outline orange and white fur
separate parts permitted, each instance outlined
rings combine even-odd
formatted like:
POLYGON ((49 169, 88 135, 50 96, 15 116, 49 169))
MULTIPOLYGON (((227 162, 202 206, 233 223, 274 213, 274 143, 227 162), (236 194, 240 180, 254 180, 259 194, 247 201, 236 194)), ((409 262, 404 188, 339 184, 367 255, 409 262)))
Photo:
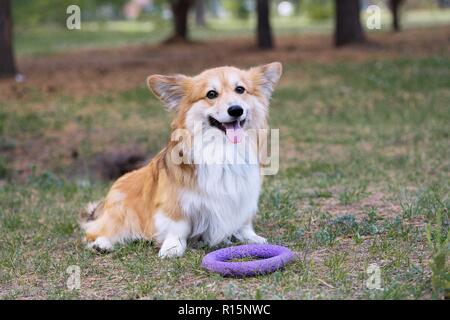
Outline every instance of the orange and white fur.
MULTIPOLYGON (((262 179, 260 175, 260 164, 248 161, 248 157, 236 148, 250 129, 255 130, 267 128, 268 107, 271 94, 282 73, 282 64, 275 62, 245 70, 229 67, 221 67, 207 70, 194 77, 179 75, 170 76, 154 75, 147 78, 148 86, 170 111, 176 112, 172 125, 172 132, 181 129, 188 133, 192 139, 171 141, 144 167, 124 175, 113 184, 105 199, 88 205, 81 224, 86 234, 85 238, 89 247, 102 251, 111 251, 116 244, 139 239, 153 240, 160 246, 159 257, 181 256, 185 251, 188 239, 201 239, 212 246, 227 241, 233 236, 243 243, 265 243, 266 239, 256 234, 251 221, 256 216, 262 179), (222 136, 224 144, 204 138, 208 129, 222 136), (240 162, 219 163, 212 161, 231 155, 240 158, 240 162), (173 161, 174 151, 188 161, 173 161), (203 139, 203 143, 195 143, 203 139)), ((259 141, 250 141, 250 154, 257 155, 259 141)))

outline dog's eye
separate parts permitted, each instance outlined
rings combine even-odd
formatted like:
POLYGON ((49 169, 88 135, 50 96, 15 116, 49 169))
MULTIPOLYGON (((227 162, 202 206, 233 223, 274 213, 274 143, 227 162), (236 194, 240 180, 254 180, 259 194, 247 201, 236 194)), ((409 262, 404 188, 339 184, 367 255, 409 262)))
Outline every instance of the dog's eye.
POLYGON ((241 86, 237 86, 235 89, 235 92, 239 94, 243 94, 245 92, 245 88, 241 86))
POLYGON ((218 92, 214 90, 209 90, 211 91, 208 91, 206 96, 207 96, 208 99, 214 99, 218 97, 218 92))

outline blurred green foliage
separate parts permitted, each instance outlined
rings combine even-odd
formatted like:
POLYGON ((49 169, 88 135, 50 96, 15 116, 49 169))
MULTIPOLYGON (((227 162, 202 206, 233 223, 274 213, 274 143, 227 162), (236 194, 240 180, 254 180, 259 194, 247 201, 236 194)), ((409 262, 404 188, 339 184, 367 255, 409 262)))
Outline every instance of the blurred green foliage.
MULTIPOLYGON (((22 27, 26 28, 47 25, 65 26, 66 20, 68 16, 66 12, 68 6, 73 5, 78 5, 81 10, 81 18, 83 22, 90 21, 104 22, 114 20, 124 20, 123 7, 129 0, 58 0, 54 1, 50 0, 16 0, 12 2, 14 25, 19 28, 22 27)), ((162 12, 168 7, 170 0, 153 0, 150 5, 151 10, 144 10, 137 20, 148 20, 150 17, 153 23, 160 25, 165 23, 162 12)))
POLYGON ((304 0, 302 3, 303 10, 310 19, 314 21, 320 21, 330 19, 333 15, 334 9, 333 0, 304 0))
POLYGON ((238 19, 245 20, 249 18, 251 9, 248 1, 223 0, 222 3, 223 7, 232 14, 233 17, 238 19))
POLYGON ((103 5, 109 5, 116 12, 120 12, 120 8, 126 3, 126 0, 52 0, 14 0, 12 3, 13 17, 15 25, 24 26, 35 26, 41 24, 54 24, 65 25, 67 15, 66 11, 68 6, 73 5, 78 5, 81 9, 82 19, 85 20, 97 19, 97 9, 103 5))

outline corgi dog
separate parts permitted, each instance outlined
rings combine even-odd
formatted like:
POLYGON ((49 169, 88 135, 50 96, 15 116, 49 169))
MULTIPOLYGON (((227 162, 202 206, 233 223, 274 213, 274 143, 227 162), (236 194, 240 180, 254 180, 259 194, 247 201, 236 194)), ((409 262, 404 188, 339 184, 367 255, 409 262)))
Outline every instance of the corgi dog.
POLYGON ((251 130, 267 129, 268 110, 271 94, 282 73, 282 63, 275 62, 245 70, 227 66, 209 69, 193 77, 182 75, 152 75, 147 78, 148 87, 175 116, 171 126, 171 137, 165 147, 145 166, 122 176, 113 185, 103 200, 89 204, 82 215, 81 225, 88 247, 101 251, 112 251, 115 245, 139 239, 154 241, 159 247, 159 257, 175 257, 184 255, 188 241, 201 240, 212 246, 228 241, 233 237, 244 243, 266 243, 266 239, 256 234, 252 222, 257 212, 262 179, 260 170, 259 141, 255 135, 250 134, 251 130))

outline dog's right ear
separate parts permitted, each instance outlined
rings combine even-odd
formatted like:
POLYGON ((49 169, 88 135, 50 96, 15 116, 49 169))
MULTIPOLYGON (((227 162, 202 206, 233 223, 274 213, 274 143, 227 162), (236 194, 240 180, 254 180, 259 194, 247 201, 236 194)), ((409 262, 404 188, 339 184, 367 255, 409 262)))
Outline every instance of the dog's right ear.
POLYGON ((182 75, 167 76, 159 75, 152 75, 147 78, 147 84, 149 88, 160 100, 164 102, 169 111, 173 111, 177 110, 180 103, 184 95, 184 88, 189 77, 182 75))

